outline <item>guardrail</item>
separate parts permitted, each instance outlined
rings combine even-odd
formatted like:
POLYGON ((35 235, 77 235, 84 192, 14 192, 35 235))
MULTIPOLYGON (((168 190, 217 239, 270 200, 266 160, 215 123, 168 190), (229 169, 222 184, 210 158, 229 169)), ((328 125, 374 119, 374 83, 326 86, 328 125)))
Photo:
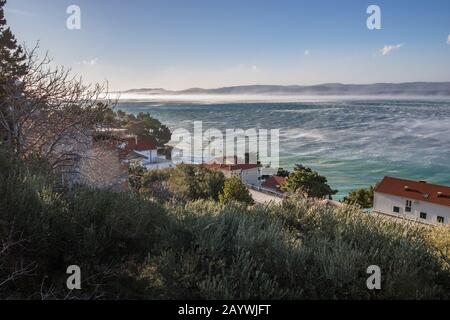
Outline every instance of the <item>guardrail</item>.
POLYGON ((285 194, 274 191, 271 189, 266 188, 249 184, 245 183, 246 187, 250 189, 264 193, 269 193, 267 194, 278 196, 276 197, 284 198, 284 195, 285 194))

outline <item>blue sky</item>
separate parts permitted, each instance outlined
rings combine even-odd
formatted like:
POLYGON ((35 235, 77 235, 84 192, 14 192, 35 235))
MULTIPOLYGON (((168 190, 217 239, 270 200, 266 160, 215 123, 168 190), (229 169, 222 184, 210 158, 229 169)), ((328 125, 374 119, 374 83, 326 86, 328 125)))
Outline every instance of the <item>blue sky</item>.
POLYGON ((450 81, 450 46, 447 42, 450 32, 450 0, 409 1, 397 0, 384 1, 374 0, 308 1, 294 0, 132 0, 128 1, 110 0, 8 0, 6 18, 20 41, 32 46, 39 39, 41 48, 49 51, 56 64, 70 67, 88 82, 108 80, 113 90, 147 87, 162 87, 170 89, 181 89, 191 87, 214 87, 249 84, 310 84, 334 82, 357 83, 419 81, 450 81), (366 26, 367 8, 371 3, 381 7, 382 30, 369 30, 366 26), (73 3, 81 8, 81 30, 66 29, 66 8, 73 3), (384 47, 391 48, 386 55, 381 54, 384 47))

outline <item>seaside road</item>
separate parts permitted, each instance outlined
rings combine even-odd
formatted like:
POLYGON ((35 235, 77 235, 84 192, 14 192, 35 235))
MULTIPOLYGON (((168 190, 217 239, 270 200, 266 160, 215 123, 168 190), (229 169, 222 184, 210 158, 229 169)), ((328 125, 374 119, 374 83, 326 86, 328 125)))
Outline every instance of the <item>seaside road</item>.
POLYGON ((261 192, 255 190, 249 189, 249 191, 253 199, 256 203, 264 204, 268 204, 271 202, 278 204, 282 202, 282 198, 275 196, 271 195, 261 192))

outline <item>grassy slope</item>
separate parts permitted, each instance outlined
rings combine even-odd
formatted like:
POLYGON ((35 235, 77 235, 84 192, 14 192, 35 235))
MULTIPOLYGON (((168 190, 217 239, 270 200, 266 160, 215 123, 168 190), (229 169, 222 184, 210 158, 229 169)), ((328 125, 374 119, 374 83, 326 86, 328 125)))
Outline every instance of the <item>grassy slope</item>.
POLYGON ((305 199, 288 200, 280 207, 247 207, 237 204, 220 205, 209 201, 192 202, 185 205, 170 203, 164 206, 147 203, 127 193, 121 194, 83 189, 63 190, 39 167, 12 162, 2 155, 0 162, 0 236, 5 249, 0 253, 0 283, 18 271, 24 271, 0 286, 0 298, 50 299, 55 298, 108 298, 261 299, 289 299, 450 298, 450 273, 449 264, 450 233, 448 228, 432 229, 375 218, 354 209, 337 209, 312 203, 305 199), (82 270, 83 290, 70 293, 65 288, 67 265, 78 264, 82 270), (382 268, 382 291, 370 291, 366 289, 367 267, 375 264, 382 268))

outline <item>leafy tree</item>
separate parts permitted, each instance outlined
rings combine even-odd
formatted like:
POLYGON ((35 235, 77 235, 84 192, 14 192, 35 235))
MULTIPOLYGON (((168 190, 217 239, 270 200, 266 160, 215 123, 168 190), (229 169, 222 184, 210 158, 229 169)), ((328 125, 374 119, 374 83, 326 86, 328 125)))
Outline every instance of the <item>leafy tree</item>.
POLYGON ((281 188, 283 191, 292 193, 301 192, 305 193, 309 197, 318 198, 322 198, 328 196, 330 197, 338 192, 337 190, 333 190, 327 183, 327 178, 318 174, 318 172, 314 171, 310 168, 297 164, 293 172, 290 173, 288 178, 281 188))
POLYGON ((151 199, 157 202, 163 203, 171 199, 173 196, 172 192, 169 190, 168 181, 171 175, 175 169, 171 168, 167 168, 165 169, 151 170, 144 173, 141 178, 141 187, 139 191, 140 195, 147 199, 151 199))
POLYGON ((352 205, 356 205, 364 209, 372 208, 373 206, 374 192, 374 188, 375 187, 371 186, 368 188, 362 188, 351 191, 343 200, 344 203, 352 205))
POLYGON ((286 178, 288 177, 290 173, 289 171, 282 168, 278 168, 277 174, 275 175, 286 178))
POLYGON ((220 193, 223 189, 225 178, 222 172, 195 165, 181 164, 175 168, 171 168, 147 171, 143 168, 138 166, 129 168, 129 183, 130 187, 134 192, 143 196, 152 198, 157 201, 164 202, 174 197, 179 200, 188 201, 197 200, 201 199, 218 201, 220 193))
POLYGON ((255 203, 254 202, 248 189, 247 188, 238 177, 232 177, 226 179, 224 185, 223 191, 220 193, 219 198, 220 203, 224 204, 231 201, 235 201, 251 205, 255 203))
POLYGON ((140 136, 144 136, 152 138, 158 146, 162 146, 171 140, 171 133, 168 127, 164 125, 157 119, 151 117, 149 113, 138 113, 137 117, 129 116, 127 120, 127 126, 129 133, 140 136))
POLYGON ((120 127, 121 125, 120 121, 116 112, 108 105, 101 102, 97 104, 97 108, 102 111, 98 113, 96 121, 100 124, 105 126, 112 127, 120 127))
POLYGON ((5 0, 0 0, 0 138, 1 144, 6 146, 17 155, 23 158, 37 156, 47 160, 55 170, 66 174, 69 180, 75 180, 74 167, 80 160, 86 157, 86 150, 89 146, 92 131, 98 123, 99 115, 107 108, 107 104, 98 102, 105 101, 105 87, 98 84, 92 85, 86 85, 71 75, 69 70, 62 68, 52 68, 50 59, 46 56, 42 59, 38 58, 36 54, 38 48, 26 51, 21 47, 6 24, 4 13, 5 0))
POLYGON ((203 175, 200 176, 200 180, 199 182, 204 198, 212 199, 218 202, 220 193, 223 189, 225 181, 225 177, 223 173, 219 170, 215 170, 203 169, 203 175))
POLYGON ((186 200, 210 199, 217 200, 219 199, 219 194, 223 189, 225 178, 222 172, 215 170, 211 170, 197 165, 179 164, 173 171, 168 181, 170 190, 176 195, 186 200))

